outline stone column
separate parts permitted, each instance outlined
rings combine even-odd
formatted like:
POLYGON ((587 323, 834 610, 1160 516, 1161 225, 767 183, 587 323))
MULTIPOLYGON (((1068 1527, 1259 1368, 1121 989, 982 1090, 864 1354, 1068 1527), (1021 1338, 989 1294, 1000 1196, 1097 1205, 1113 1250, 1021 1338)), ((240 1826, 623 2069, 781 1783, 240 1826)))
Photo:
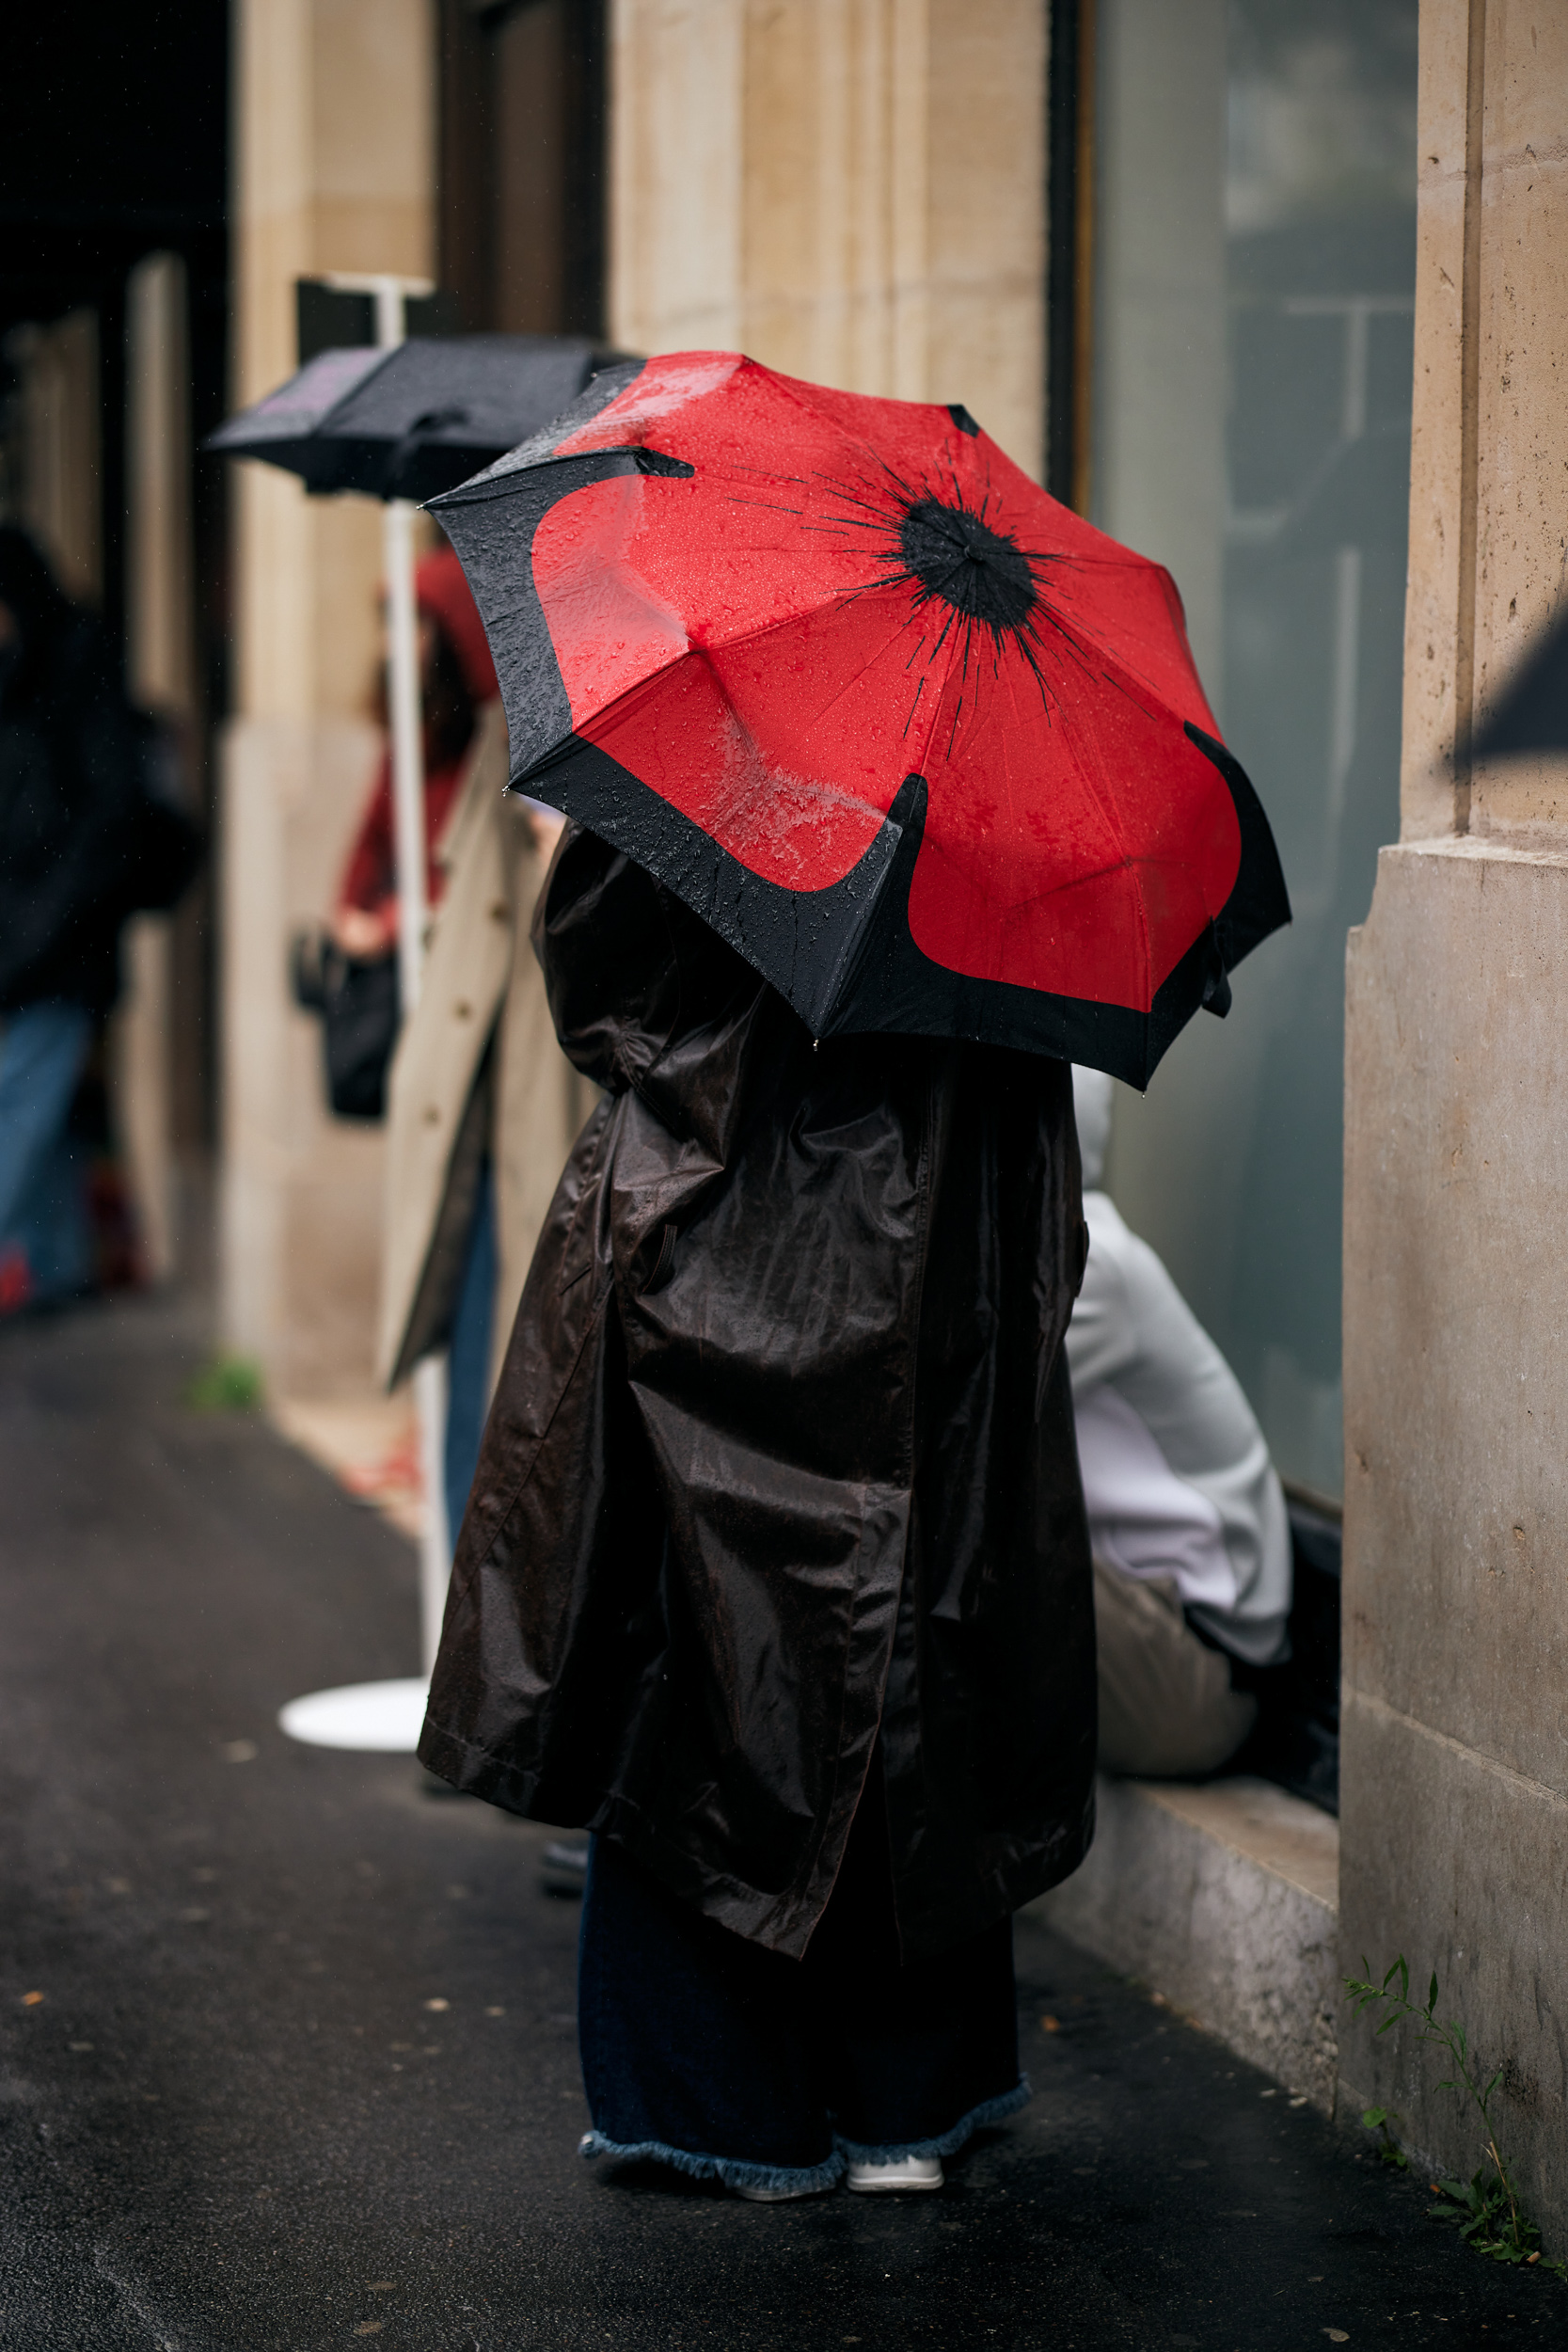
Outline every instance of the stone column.
MULTIPOLYGON (((1351 935, 1348 962, 1345 1275, 1346 1510, 1342 1956, 1347 1970, 1405 1956, 1421 1991, 1436 1969, 1442 2014, 1462 2017, 1482 2067, 1506 2069, 1495 2113, 1499 2139, 1557 2251, 1568 2241, 1568 1395, 1563 1336, 1568 1327, 1568 768, 1560 758, 1471 767, 1463 747, 1561 592, 1568 542, 1568 177, 1560 96, 1568 84, 1568 4, 1521 10, 1499 0, 1421 0, 1419 230, 1402 842, 1384 851, 1370 920, 1351 935)), ((1346 2026, 1340 2067, 1345 2107, 1377 2098, 1413 2148, 1467 2176, 1481 2157, 1479 2124, 1435 2084, 1446 2070, 1411 2037, 1346 2026)))
POLYGON ((1017 461, 1037 475, 1043 437, 1045 10, 1034 0, 615 0, 611 56, 611 335, 647 353, 689 347, 741 349, 767 364, 843 389, 922 400, 961 400, 1017 461))
POLYGON ((8 351, 19 373, 23 463, 21 520, 45 552, 65 593, 93 609, 101 603, 103 586, 101 423, 101 368, 99 319, 96 310, 78 309, 50 326, 27 326, 12 332, 8 351))
MULTIPOLYGON (((356 498, 310 501, 291 476, 252 463, 235 468, 237 711, 225 745, 223 850, 224 1179, 221 1310, 226 1344, 260 1358, 276 1390, 316 1395, 370 1384, 380 1249, 381 1135, 329 1120, 323 1106, 317 1025, 292 1008, 284 975, 290 932, 326 912, 377 755, 369 708, 378 655, 379 515, 374 503, 356 498)), ((433 246, 434 40, 428 0, 240 0, 236 21, 236 406, 258 397, 293 372, 295 278, 336 271, 428 275, 433 246)))
MULTIPOLYGON (((158 715, 188 752, 197 715, 190 490, 191 439, 186 276, 181 257, 165 251, 148 256, 131 272, 127 288, 126 538, 126 687, 134 702, 158 715)), ((117 1125, 128 1161, 145 1269, 158 1279, 176 1268, 182 1237, 173 1120, 173 924, 167 914, 143 914, 132 919, 121 945, 123 993, 111 1036, 117 1125)))

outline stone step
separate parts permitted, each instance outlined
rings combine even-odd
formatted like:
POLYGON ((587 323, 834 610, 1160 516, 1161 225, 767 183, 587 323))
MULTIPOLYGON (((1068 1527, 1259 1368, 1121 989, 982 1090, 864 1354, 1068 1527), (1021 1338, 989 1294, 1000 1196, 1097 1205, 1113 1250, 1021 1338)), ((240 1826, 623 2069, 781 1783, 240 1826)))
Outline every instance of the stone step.
POLYGON ((1197 1785, 1116 1780, 1101 1777, 1096 1841, 1085 1863, 1070 1880, 1027 1907, 1059 1932, 1149 1989, 1327 2115, 1334 2112, 1337 2071, 1338 1823, 1268 1782, 1241 1776, 1197 1785))

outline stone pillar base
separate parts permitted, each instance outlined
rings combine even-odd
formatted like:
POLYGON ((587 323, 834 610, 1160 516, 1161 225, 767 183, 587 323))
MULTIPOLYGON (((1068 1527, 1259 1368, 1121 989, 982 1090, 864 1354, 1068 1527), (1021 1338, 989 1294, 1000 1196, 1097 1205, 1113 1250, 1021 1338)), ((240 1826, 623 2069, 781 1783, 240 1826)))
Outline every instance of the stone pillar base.
MULTIPOLYGON (((1436 1970, 1442 2014, 1464 2021, 1484 2075, 1504 2067, 1495 2121, 1528 2205, 1559 2249, 1568 2235, 1568 1593, 1562 1556, 1568 1508, 1568 855, 1467 834, 1385 849, 1369 922, 1350 934, 1347 1012, 1345 1313, 1346 1500, 1341 1957, 1346 1972, 1381 1974, 1402 1954, 1421 1994, 1436 1970)), ((1394 2110, 1400 2138, 1466 2178, 1482 2156, 1479 2119, 1435 2085, 1449 2070, 1405 2027, 1374 2041, 1367 2023, 1341 2029, 1343 2093, 1394 2110)))

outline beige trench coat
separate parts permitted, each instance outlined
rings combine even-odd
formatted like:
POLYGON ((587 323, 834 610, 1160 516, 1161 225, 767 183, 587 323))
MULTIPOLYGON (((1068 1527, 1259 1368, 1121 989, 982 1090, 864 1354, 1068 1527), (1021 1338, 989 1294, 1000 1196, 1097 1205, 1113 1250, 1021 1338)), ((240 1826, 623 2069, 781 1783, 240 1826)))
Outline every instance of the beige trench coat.
POLYGON ((387 1201, 377 1375, 390 1386, 449 1336, 485 1152, 495 1167, 499 1270, 492 1329, 492 1386, 506 1346, 530 1261, 562 1170, 596 1092, 560 1052, 528 930, 546 866, 526 804, 505 797, 508 738, 499 701, 485 706, 441 851, 448 884, 431 932, 419 1007, 400 1039, 390 1073, 386 1173, 387 1201))

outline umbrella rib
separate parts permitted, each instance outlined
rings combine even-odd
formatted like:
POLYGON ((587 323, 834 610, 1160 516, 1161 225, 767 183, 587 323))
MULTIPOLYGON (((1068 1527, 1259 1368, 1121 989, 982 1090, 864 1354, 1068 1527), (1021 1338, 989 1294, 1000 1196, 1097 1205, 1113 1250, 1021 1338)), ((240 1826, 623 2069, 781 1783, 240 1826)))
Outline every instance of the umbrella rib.
POLYGON ((830 516, 822 520, 806 522, 806 528, 818 533, 837 532, 856 529, 867 532, 880 532, 889 528, 889 519, 884 516, 870 515, 863 518, 854 516, 830 516))
MULTIPOLYGON (((757 644, 772 633, 796 626, 834 606, 854 601, 884 584, 875 581, 846 596, 831 596, 750 628, 700 644, 689 643, 584 719, 583 725, 596 724, 694 655, 701 657, 757 644)), ((882 650, 896 641, 910 624, 902 613, 895 618, 882 650)), ((818 716, 832 708, 855 681, 849 681, 818 716)), ((931 650, 927 668, 941 648, 941 638, 931 650)))
POLYGON ((779 476, 774 469, 746 465, 743 461, 732 459, 730 463, 733 470, 737 473, 754 474, 761 478, 783 483, 793 483, 804 487, 809 485, 809 476, 779 476))

